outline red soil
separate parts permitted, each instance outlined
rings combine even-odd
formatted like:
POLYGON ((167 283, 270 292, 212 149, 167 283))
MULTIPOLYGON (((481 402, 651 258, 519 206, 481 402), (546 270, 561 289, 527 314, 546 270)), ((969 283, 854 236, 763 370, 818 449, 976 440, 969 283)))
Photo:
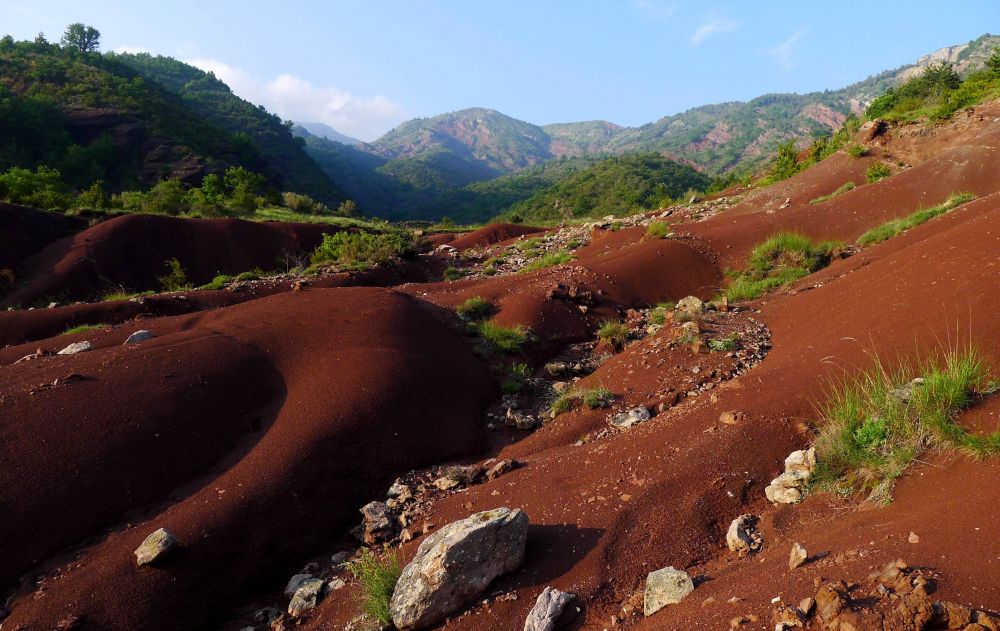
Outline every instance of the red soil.
POLYGON ((491 224, 452 240, 447 244, 461 251, 474 247, 485 247, 525 235, 534 234, 547 231, 546 229, 516 224, 500 224, 491 224))
POLYGON ((218 274, 235 274, 258 267, 267 270, 279 268, 283 251, 295 254, 309 253, 321 242, 322 234, 339 230, 331 226, 274 222, 261 223, 232 219, 195 220, 152 215, 127 215, 103 222, 75 235, 56 242, 23 262, 22 280, 0 306, 29 305, 40 301, 93 299, 103 292, 120 285, 135 291, 161 288, 158 279, 167 272, 166 261, 175 258, 180 261, 190 281, 196 285, 207 283, 218 274))
POLYGON ((281 579, 304 556, 353 522, 358 508, 401 472, 474 451, 482 442, 477 418, 494 390, 485 370, 459 340, 412 299, 381 289, 317 289, 266 298, 205 314, 164 319, 148 323, 158 338, 135 347, 114 347, 70 357, 53 357, 3 369, 5 467, 0 474, 0 507, 18 518, 0 524, 4 541, 17 537, 21 545, 3 556, 0 578, 5 584, 60 549, 103 536, 50 584, 47 598, 18 607, 7 625, 29 622, 51 628, 64 617, 83 614, 80 628, 169 629, 210 627, 267 581, 281 579), (161 568, 136 570, 131 552, 152 529, 167 526, 184 542, 183 552, 161 568), (35 388, 73 373, 83 376, 52 388, 35 388), (46 444, 45 453, 28 446, 46 444), (45 531, 25 540, 30 530, 45 531))
MULTIPOLYGON (((0 580, 10 584, 26 573, 44 579, 24 584, 12 601, 11 628, 48 629, 74 617, 79 629, 218 628, 249 602, 279 602, 283 584, 306 560, 330 553, 366 501, 383 498, 390 478, 404 470, 469 458, 494 444, 497 454, 522 460, 524 468, 436 501, 428 520, 440 525, 495 506, 521 507, 531 518, 526 566, 496 582, 470 612, 445 625, 453 630, 517 629, 545 585, 578 593, 585 614, 578 628, 724 629, 735 616, 754 614, 767 629, 773 596, 792 602, 815 593, 814 579, 862 579, 871 567, 899 557, 941 571, 940 597, 1000 610, 995 524, 1000 520, 996 460, 976 461, 947 452, 931 454, 900 480, 892 507, 862 509, 849 501, 816 493, 799 506, 771 507, 762 492, 788 453, 811 442, 810 424, 832 381, 868 365, 876 354, 892 365, 902 355, 926 356, 944 345, 975 342, 993 367, 1000 367, 996 314, 1000 311, 1000 192, 997 127, 988 116, 929 133, 934 150, 921 154, 919 139, 885 140, 877 155, 899 154, 916 166, 816 206, 807 202, 863 172, 866 161, 837 156, 706 221, 681 227, 695 239, 649 240, 637 229, 602 233, 569 264, 513 276, 378 289, 309 289, 181 316, 144 320, 158 338, 135 347, 121 347, 126 327, 87 335, 98 349, 75 357, 50 357, 0 367, 0 515, 0 541, 18 541, 0 560, 0 580), (486 369, 450 327, 453 317, 439 309, 480 294, 499 306, 498 322, 531 326, 535 363, 569 341, 591 338, 596 323, 628 309, 692 293, 708 297, 723 283, 720 267, 741 265, 751 246, 779 228, 801 230, 817 239, 854 239, 866 229, 962 190, 976 191, 982 198, 804 279, 787 292, 774 292, 738 315, 768 324, 774 349, 749 372, 626 431, 595 437, 609 411, 576 409, 515 442, 507 431, 485 434, 482 410, 498 396, 486 369), (667 565, 688 569, 698 584, 693 595, 647 619, 621 612, 651 571, 667 565), (756 558, 739 560, 725 549, 725 528, 744 511, 761 515, 766 549, 756 558), (131 552, 148 533, 163 525, 177 533, 185 548, 158 568, 135 568, 131 552), (801 541, 817 559, 790 573, 786 565, 791 542, 801 541), (718 421, 730 409, 746 415, 736 426, 718 421)), ((621 397, 615 409, 657 402, 669 388, 683 388, 693 367, 728 368, 727 357, 659 349, 649 339, 630 345, 581 383, 606 386, 621 397)), ((357 611, 355 585, 328 596, 301 626, 339 630, 357 611)), ((979 433, 997 428, 996 396, 958 419, 979 433)), ((0 351, 0 364, 68 340, 49 339, 0 351)), ((402 548, 408 559, 420 537, 402 548)))
POLYGON ((0 268, 16 268, 25 257, 38 251, 52 242, 70 235, 86 226, 85 222, 59 213, 40 210, 0 202, 0 225, 3 229, 0 233, 0 268))

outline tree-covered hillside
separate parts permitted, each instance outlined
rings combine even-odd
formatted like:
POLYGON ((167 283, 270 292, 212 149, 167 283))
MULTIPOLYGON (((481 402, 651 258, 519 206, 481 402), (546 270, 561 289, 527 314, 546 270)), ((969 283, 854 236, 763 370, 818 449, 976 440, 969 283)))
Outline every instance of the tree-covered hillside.
POLYGON ((692 168, 656 154, 633 154, 607 158, 575 173, 571 174, 527 199, 514 204, 502 216, 508 219, 516 216, 525 221, 550 221, 584 217, 598 217, 610 214, 620 214, 663 206, 690 190, 704 190, 710 185, 710 178, 692 168))
POLYGON ((233 165, 265 175, 271 188, 305 193, 330 204, 345 199, 327 174, 318 168, 279 119, 233 95, 226 86, 207 73, 168 58, 96 53, 99 32, 86 51, 73 44, 56 45, 43 40, 16 42, 8 36, 0 39, 0 169, 49 167, 58 170, 64 182, 79 191, 100 180, 109 191, 143 189, 163 179, 174 178, 196 186, 206 173, 221 173, 233 165))
POLYGON ((172 58, 145 54, 111 54, 107 55, 137 70, 144 78, 155 81, 181 97, 192 110, 223 129, 240 137, 247 136, 262 157, 260 171, 283 188, 307 194, 327 204, 343 201, 344 197, 329 174, 325 173, 305 152, 301 142, 294 137, 290 129, 277 117, 264 109, 234 95, 227 85, 211 74, 172 58))

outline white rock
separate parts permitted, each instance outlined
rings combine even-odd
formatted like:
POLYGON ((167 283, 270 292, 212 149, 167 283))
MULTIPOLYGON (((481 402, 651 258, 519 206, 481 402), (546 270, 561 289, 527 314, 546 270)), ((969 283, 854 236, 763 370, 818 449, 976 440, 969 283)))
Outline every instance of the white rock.
POLYGON ((68 345, 57 353, 59 355, 72 355, 92 350, 92 344, 88 341, 80 341, 68 345))
POLYGON ((124 344, 133 344, 148 340, 154 338, 154 336, 150 331, 146 330, 139 330, 131 334, 126 340, 124 344))
POLYGON ((286 585, 284 592, 286 596, 293 596, 297 590, 301 587, 303 582, 309 579, 314 578, 312 574, 302 573, 304 574, 297 574, 291 577, 286 585))
POLYGON ((289 615, 293 617, 298 617, 303 613, 316 607, 322 595, 325 581, 315 578, 310 578, 305 580, 295 592, 290 602, 287 610, 289 615))
POLYGON ((535 604, 525 620, 524 631, 552 631, 563 614, 567 606, 577 597, 573 594, 564 592, 547 586, 539 596, 535 604))
POLYGON ((640 406, 613 416, 608 420, 610 424, 620 429, 625 429, 650 419, 651 415, 647 408, 640 406))

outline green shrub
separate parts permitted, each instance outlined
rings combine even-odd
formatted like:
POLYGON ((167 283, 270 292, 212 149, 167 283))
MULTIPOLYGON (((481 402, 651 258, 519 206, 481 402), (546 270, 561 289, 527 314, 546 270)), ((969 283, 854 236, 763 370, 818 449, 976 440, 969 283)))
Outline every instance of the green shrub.
POLYGON ((109 324, 102 323, 98 324, 80 325, 68 328, 60 335, 70 335, 92 331, 97 330, 102 330, 110 327, 109 324))
POLYGON ((528 340, 527 330, 521 326, 505 327, 492 320, 487 320, 477 324, 475 328, 480 338, 478 349, 481 353, 488 356, 492 355, 505 354, 511 355, 519 353, 523 344, 528 340))
POLYGON ((866 156, 869 152, 868 148, 863 145, 856 144, 850 146, 848 150, 848 154, 852 157, 856 159, 866 156))
POLYGON ((362 592, 362 608, 365 613, 383 624, 391 624, 389 605, 397 582, 402 572, 402 567, 398 557, 395 553, 387 553, 382 560, 370 549, 366 548, 361 551, 359 558, 348 565, 349 570, 354 577, 361 584, 362 592))
POLYGON ((867 246, 879 243, 926 222, 933 218, 946 213, 976 197, 971 193, 959 193, 951 196, 946 202, 934 207, 919 210, 906 217, 891 220, 872 229, 867 231, 858 238, 857 243, 862 246, 867 246))
POLYGON ((476 296, 466 300, 455 308, 456 313, 464 320, 469 321, 477 321, 482 320, 490 316, 493 312, 495 308, 491 302, 480 296, 476 296))
POLYGON ((971 434, 954 422, 956 415, 987 392, 989 371, 983 356, 975 347, 969 347, 949 351, 920 365, 903 365, 891 372, 879 361, 870 369, 853 379, 835 387, 820 411, 819 436, 816 443, 817 459, 816 486, 844 493, 864 493, 873 501, 889 501, 894 482, 922 452, 935 447, 956 447, 978 456, 1000 453, 1000 431, 985 437, 971 434), (912 381, 918 375, 923 381, 918 385, 912 381))
POLYGON ((749 256, 746 270, 736 274, 725 293, 729 300, 736 301, 752 299, 760 296, 767 292, 795 281, 829 264, 834 252, 845 247, 838 242, 822 242, 814 245, 808 237, 795 233, 786 232, 776 234, 754 248, 749 256))
POLYGON ((737 350, 740 344, 740 338, 738 334, 734 334, 728 337, 712 339, 708 340, 708 346, 710 350, 718 352, 729 352, 737 350))
POLYGON ((560 251, 558 252, 549 252, 540 257, 533 260, 520 270, 522 272, 529 272, 566 263, 572 261, 576 255, 566 251, 560 251))
POLYGON ((138 297, 153 295, 154 291, 148 291, 138 292, 132 291, 124 287, 119 287, 114 289, 107 291, 100 295, 99 300, 102 301, 123 301, 138 297))
POLYGON ((448 266, 444 271, 442 275, 443 280, 448 281, 454 281, 459 279, 465 276, 465 273, 462 269, 451 266, 448 266))
POLYGON ((187 279, 186 273, 178 259, 173 258, 165 262, 169 272, 157 279, 165 291, 179 291, 191 289, 187 279))
POLYGON ((525 363, 515 363, 510 367, 508 375, 501 384, 501 392, 504 394, 517 394, 522 392, 526 389, 531 373, 529 366, 525 363))
POLYGON ((814 199, 809 202, 811 204, 816 204, 824 202, 846 192, 852 190, 857 187, 854 182, 850 181, 839 187, 833 192, 830 194, 819 197, 814 199))
POLYGON ((226 284, 233 281, 233 277, 228 275, 219 275, 214 277, 212 281, 199 287, 198 289, 207 290, 220 290, 225 288, 226 284))
POLYGON ((618 349, 622 348, 627 340, 630 333, 629 327, 625 323, 620 320, 605 320, 601 325, 598 331, 598 338, 618 349))
POLYGON ((881 161, 876 161, 870 165, 866 171, 866 179, 868 183, 873 183, 886 178, 892 175, 891 168, 881 161))
POLYGON ((663 239, 668 237, 670 233, 670 226, 668 223, 659 221, 654 221, 647 227, 646 235, 652 238, 656 238, 663 239))
POLYGON ((409 254, 412 246, 412 237, 409 232, 397 230, 375 233, 362 230, 356 231, 342 231, 331 234, 324 234, 322 243, 317 247, 312 256, 312 264, 332 263, 350 265, 362 267, 387 263, 395 258, 409 254))

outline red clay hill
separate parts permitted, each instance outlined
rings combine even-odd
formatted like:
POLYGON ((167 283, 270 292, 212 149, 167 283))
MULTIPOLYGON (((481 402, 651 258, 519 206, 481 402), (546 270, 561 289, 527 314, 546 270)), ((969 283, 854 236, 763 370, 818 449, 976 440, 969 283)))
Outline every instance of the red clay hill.
MULTIPOLYGON (((882 359, 891 366, 969 343, 978 346, 995 382, 1000 376, 1000 102, 959 113, 948 125, 894 125, 868 142, 870 155, 857 160, 841 152, 779 184, 651 214, 536 232, 500 226, 457 238, 411 262, 422 269, 455 268, 463 279, 412 283, 418 276, 336 274, 253 282, 224 300, 195 294, 195 305, 168 312, 168 296, 147 299, 162 309, 83 306, 17 312, 18 338, 0 352, 0 582, 7 593, 3 629, 378 629, 360 616, 361 583, 340 562, 360 553, 358 536, 408 562, 448 524, 497 507, 521 508, 529 517, 524 563, 451 611, 449 621, 432 628, 519 630, 546 586, 575 594, 568 629, 772 629, 776 628, 989 629, 1000 604, 996 522, 1000 521, 1000 461, 934 448, 901 474, 888 507, 812 490, 800 504, 771 504, 764 488, 785 469, 785 457, 814 443, 817 414, 834 384, 882 359), (725 287, 755 245, 782 229, 850 245, 826 267, 750 302, 654 306, 693 296, 709 301, 725 287), (976 199, 875 246, 852 246, 862 232, 967 191, 976 199), (494 325, 522 327, 527 339, 510 355, 489 351, 487 334, 455 313, 472 297, 482 297, 494 325), (642 615, 648 574, 667 565, 688 573, 693 591, 649 616, 642 615), (729 524, 742 514, 754 515, 763 547, 751 557, 727 549, 729 524), (151 566, 137 566, 133 551, 159 527, 171 531, 180 545, 151 566), (50 336, 72 317, 108 326, 67 336, 50 336), (864 172, 875 159, 892 165, 893 176, 867 185, 864 172), (804 566, 788 569, 793 542, 809 550, 804 566), (874 588, 873 570, 892 574, 895 588, 874 588), (87 342, 91 350, 69 355, 54 354, 73 342, 87 342), (850 180, 857 188, 812 204, 850 180), (608 320, 619 320, 626 333, 616 340, 608 320), (124 344, 140 328, 154 337, 124 344), (665 233, 649 234, 652 222, 669 224, 665 233), (565 408, 548 413, 560 392, 565 408)), ((42 279, 60 277, 82 294, 95 290, 97 274, 128 274, 135 234, 109 222, 54 243, 25 260, 26 295, 43 296, 42 279)), ((225 271, 211 244, 247 244, 244 270, 283 247, 315 244, 320 234, 295 226, 201 222, 196 229, 164 219, 157 265, 173 254, 199 256, 198 274, 225 271)), ((985 389, 956 422, 981 437, 1000 431, 1000 398, 985 389)), ((483 562, 499 545, 471 555, 483 562)))

